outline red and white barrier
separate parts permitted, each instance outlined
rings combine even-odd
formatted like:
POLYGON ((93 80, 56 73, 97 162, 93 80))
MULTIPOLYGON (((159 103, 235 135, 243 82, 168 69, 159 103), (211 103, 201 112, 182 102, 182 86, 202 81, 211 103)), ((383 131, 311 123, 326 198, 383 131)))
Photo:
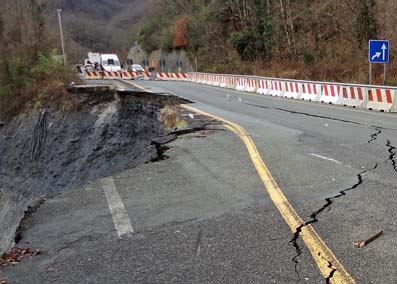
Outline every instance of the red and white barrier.
POLYGON ((205 83, 205 84, 210 85, 212 85, 213 80, 213 76, 212 75, 208 75, 210 76, 207 76, 205 83))
POLYGON ((238 78, 237 81, 237 85, 235 89, 239 91, 244 91, 246 86, 246 80, 242 78, 238 78))
POLYGON ((257 88, 257 82, 256 80, 248 79, 247 80, 245 90, 245 91, 250 92, 255 92, 257 88))
POLYGON ((207 79, 207 75, 203 75, 198 78, 198 82, 202 84, 205 84, 207 79))
POLYGON ((213 86, 219 86, 220 84, 220 76, 214 76, 213 86))
POLYGON ((204 79, 205 75, 199 74, 197 74, 199 75, 195 74, 196 76, 194 78, 195 82, 198 83, 202 83, 204 79))
POLYGON ((117 71, 113 71, 111 72, 107 71, 103 71, 102 74, 102 79, 107 80, 112 80, 119 79, 121 78, 121 74, 117 71))
POLYGON ((139 73, 138 72, 130 71, 121 71, 121 78, 124 79, 128 80, 135 79, 139 77, 139 73))
POLYGON ((143 75, 144 80, 150 80, 151 76, 151 72, 147 71, 143 71, 141 74, 143 75))
POLYGON ((215 74, 193 73, 197 76, 190 77, 192 82, 201 82, 211 84, 215 84, 224 88, 234 89, 239 91, 254 92, 264 95, 282 96, 311 101, 319 101, 332 104, 356 107, 388 112, 397 112, 397 106, 394 98, 397 93, 397 88, 388 87, 375 87, 364 85, 335 84, 331 83, 315 82, 308 82, 295 80, 291 81, 286 80, 266 78, 260 79, 252 79, 247 76, 219 75, 215 74), (220 77, 215 79, 213 77, 220 77))
MULTIPOLYGON (((326 103, 362 108, 387 112, 397 112, 397 104, 395 98, 397 94, 397 89, 390 87, 377 87, 362 85, 335 84, 331 83, 280 80, 268 78, 260 79, 252 79, 248 77, 244 77, 212 74, 194 73, 174 73, 158 72, 156 79, 161 80, 171 80, 188 81, 238 90, 238 91, 255 92, 262 95, 283 96, 288 98, 301 99, 311 101, 320 101, 326 103)), ((87 80, 98 80, 103 79, 107 80, 124 79, 135 79, 142 76, 145 80, 151 79, 152 73, 146 71, 141 73, 126 71, 119 72, 97 71, 86 71, 80 74, 87 80)))
POLYGON ((178 80, 187 80, 188 77, 186 73, 172 73, 173 75, 173 79, 178 80))
POLYGON ((237 80, 239 80, 235 77, 230 77, 228 78, 227 79, 227 88, 231 89, 235 89, 237 85, 237 80))
POLYGON ((214 83, 214 76, 212 75, 208 75, 206 79, 205 84, 209 85, 213 85, 214 83))
POLYGON ((257 93, 263 95, 269 95, 269 94, 271 90, 271 81, 263 80, 261 80, 258 82, 259 86, 257 90, 257 93))
POLYGON ((396 111, 396 103, 395 99, 396 91, 391 89, 375 88, 368 90, 368 102, 366 106, 367 109, 372 110, 376 110, 386 112, 396 111))
POLYGON ((223 76, 220 78, 220 84, 219 86, 223 88, 226 88, 227 86, 227 78, 223 76))
MULTIPOLYGON (((160 80, 170 80, 172 78, 168 73, 164 72, 158 72, 157 75, 157 79, 160 80)), ((193 80, 192 78, 193 82, 197 82, 194 78, 193 80)))
POLYGON ((300 99, 301 95, 301 91, 300 84, 296 82, 285 82, 286 89, 284 95, 285 97, 290 98, 296 99, 300 99))
POLYGON ((95 80, 102 79, 102 72, 98 71, 85 71, 85 79, 88 80, 95 80))
POLYGON ((207 83, 206 82, 207 75, 202 75, 200 76, 199 76, 197 80, 199 80, 196 82, 203 84, 207 83))
POLYGON ((320 102, 324 103, 335 104, 343 104, 342 87, 339 85, 324 85, 323 88, 322 96, 320 98, 320 102))
POLYGON ((345 106, 349 106, 357 108, 364 108, 367 102, 367 98, 366 93, 367 95, 367 90, 366 88, 358 87, 343 87, 343 95, 342 104, 345 106))
POLYGON ((301 98, 302 100, 313 101, 319 101, 319 100, 321 96, 321 85, 319 84, 306 83, 302 83, 301 88, 302 86, 301 94, 301 98))
POLYGON ((275 96, 283 96, 283 95, 285 91, 285 82, 279 81, 271 81, 271 86, 270 95, 275 96))
POLYGON ((210 75, 208 76, 207 77, 205 84, 209 85, 213 85, 214 80, 214 76, 210 75))

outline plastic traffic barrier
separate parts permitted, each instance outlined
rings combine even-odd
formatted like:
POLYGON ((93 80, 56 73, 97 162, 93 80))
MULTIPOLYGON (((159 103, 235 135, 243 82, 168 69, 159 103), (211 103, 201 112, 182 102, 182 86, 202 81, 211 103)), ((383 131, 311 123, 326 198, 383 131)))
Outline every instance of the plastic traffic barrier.
POLYGON ((375 110, 385 112, 396 112, 397 110, 396 105, 396 101, 395 94, 396 96, 396 91, 392 89, 376 88, 369 88, 368 91, 368 102, 366 106, 367 109, 371 110, 375 110))
POLYGON ((140 72, 130 71, 121 71, 121 78, 124 79, 128 80, 129 79, 136 79, 138 78, 142 76, 138 73, 140 72))
POLYGON ((102 79, 102 72, 98 71, 85 71, 85 79, 88 80, 95 80, 102 79))
POLYGON ((301 95, 301 84, 300 84, 297 82, 285 82, 285 91, 284 96, 288 98, 296 99, 300 99, 301 95))
POLYGON ((321 88, 322 88, 320 84, 306 83, 302 83, 301 86, 301 98, 302 100, 313 101, 319 101, 320 98, 322 93, 320 92, 322 92, 321 88))
POLYGON ((102 79, 107 80, 111 80, 120 79, 121 77, 121 73, 117 71, 102 71, 102 79))
POLYGON ((271 81, 271 86, 270 95, 273 96, 283 96, 285 92, 285 82, 281 81, 271 81))
MULTIPOLYGON (((157 75, 157 79, 160 80, 170 80, 172 79, 172 75, 169 74, 171 73, 163 72, 158 72, 157 75)), ((198 81, 194 81, 192 82, 196 82, 198 81)), ((193 80, 195 80, 194 78, 193 80)))
POLYGON ((188 77, 186 73, 172 73, 173 75, 173 79, 176 80, 187 80, 188 77))
POLYGON ((320 98, 320 102, 324 103, 335 104, 343 104, 342 88, 343 87, 339 85, 335 85, 325 84, 327 85, 323 85, 323 90, 322 95, 320 98))
POLYGON ((213 82, 213 86, 219 86, 220 84, 220 76, 214 76, 213 82))
POLYGON ((224 74, 197 73, 193 72, 189 74, 195 74, 198 82, 205 82, 206 78, 217 76, 221 77, 219 85, 224 86, 224 81, 226 77, 226 87, 240 91, 253 91, 257 93, 265 95, 282 96, 290 98, 295 98, 310 101, 320 101, 333 104, 387 112, 397 112, 397 103, 395 97, 397 94, 397 87, 389 87, 366 85, 343 83, 335 83, 308 81, 287 79, 237 75, 224 74))
POLYGON ((257 81, 252 79, 247 79, 246 81, 246 85, 244 91, 249 92, 256 92, 257 88, 257 81))
POLYGON ((245 89, 245 85, 246 87, 245 82, 246 84, 245 79, 241 78, 240 78, 237 79, 237 84, 235 89, 239 91, 244 91, 245 89))
POLYGON ((226 88, 227 86, 227 78, 223 76, 221 76, 220 79, 220 84, 219 86, 223 88, 226 88))
POLYGON ((367 88, 359 87, 352 87, 345 86, 347 87, 343 87, 342 104, 345 106, 349 106, 357 108, 365 108, 366 104, 367 104, 368 98, 367 94, 368 94, 367 88))
POLYGON ((258 83, 259 86, 257 90, 257 93, 263 95, 269 95, 269 94, 271 90, 271 81, 265 80, 260 80, 258 83))
POLYGON ((231 89, 235 89, 237 85, 237 78, 235 77, 227 77, 227 88, 231 89))

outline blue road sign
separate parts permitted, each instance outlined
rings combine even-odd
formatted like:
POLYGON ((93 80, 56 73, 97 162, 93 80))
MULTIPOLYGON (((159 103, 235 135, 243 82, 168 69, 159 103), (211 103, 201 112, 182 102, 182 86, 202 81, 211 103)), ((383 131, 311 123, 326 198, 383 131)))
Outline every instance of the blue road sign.
POLYGON ((369 58, 368 58, 370 63, 389 63, 389 41, 385 40, 370 40, 369 43, 369 58))

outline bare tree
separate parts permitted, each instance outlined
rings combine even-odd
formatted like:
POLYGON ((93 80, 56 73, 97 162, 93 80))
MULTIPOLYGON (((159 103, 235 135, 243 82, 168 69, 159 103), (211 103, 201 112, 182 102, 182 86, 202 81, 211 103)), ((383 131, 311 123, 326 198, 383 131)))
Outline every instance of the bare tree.
POLYGON ((296 44, 294 27, 293 20, 291 16, 290 0, 279 0, 280 4, 280 11, 282 16, 284 29, 291 56, 295 59, 297 58, 297 51, 296 44))

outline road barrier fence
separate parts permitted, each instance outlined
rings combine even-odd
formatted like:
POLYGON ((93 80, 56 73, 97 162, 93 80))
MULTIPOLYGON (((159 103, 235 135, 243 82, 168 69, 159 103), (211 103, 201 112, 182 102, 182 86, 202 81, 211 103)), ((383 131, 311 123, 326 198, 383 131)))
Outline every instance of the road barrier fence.
POLYGON ((283 97, 291 99, 302 100, 345 106, 349 107, 387 112, 397 112, 397 87, 353 84, 330 82, 321 82, 251 76, 191 72, 187 73, 151 72, 146 71, 142 72, 126 71, 124 70, 119 72, 93 71, 84 71, 79 73, 83 79, 90 80, 96 80, 100 79, 107 80, 121 79, 134 80, 140 79, 145 80, 182 81, 186 81, 245 92, 256 93, 260 95, 269 96, 283 97))
POLYGON ((234 90, 246 92, 254 92, 260 95, 281 97, 338 105, 362 109, 374 110, 384 112, 397 112, 397 100, 396 95, 397 91, 397 87, 387 86, 366 85, 342 83, 309 81, 251 76, 203 73, 192 72, 187 74, 188 80, 195 83, 217 86, 234 90))

